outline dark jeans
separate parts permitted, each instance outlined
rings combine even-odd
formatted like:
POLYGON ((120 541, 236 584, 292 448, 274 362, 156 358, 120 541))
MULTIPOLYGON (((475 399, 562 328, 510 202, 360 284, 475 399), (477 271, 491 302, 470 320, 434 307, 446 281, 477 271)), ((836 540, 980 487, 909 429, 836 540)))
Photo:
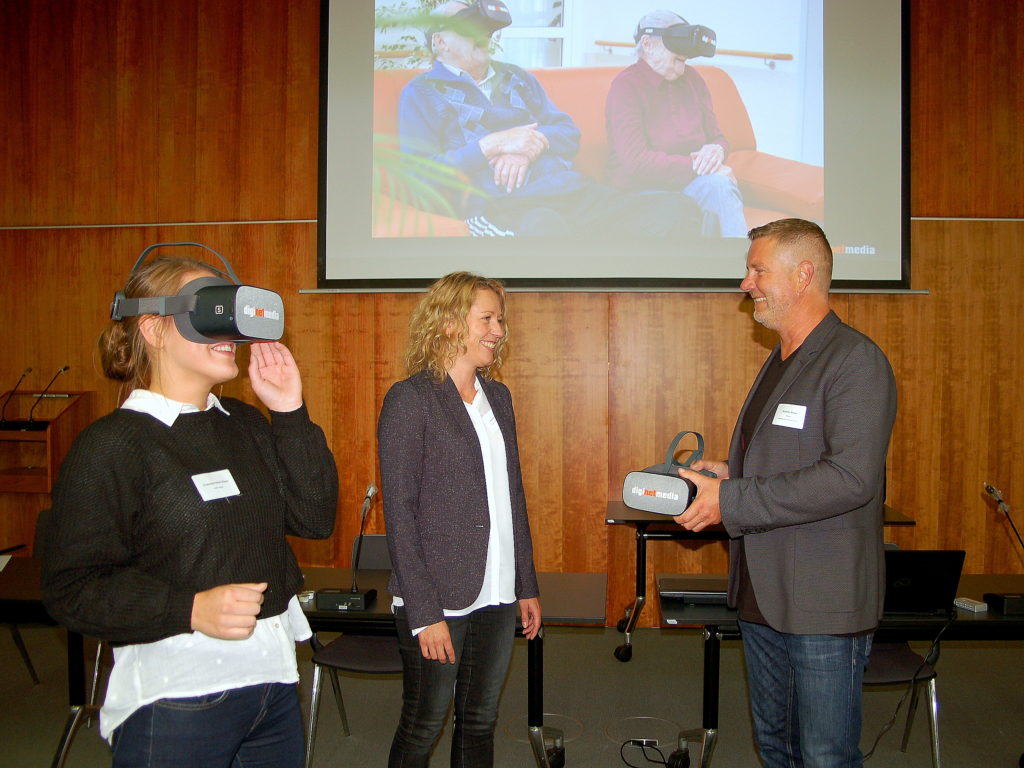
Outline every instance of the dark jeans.
POLYGON ((756 737, 764 765, 770 768, 858 768, 864 764, 859 745, 861 731, 861 706, 863 675, 872 643, 872 635, 849 637, 785 634, 761 624, 740 621, 756 737))
POLYGON ((292 684, 260 684, 192 698, 163 699, 143 707, 132 714, 112 735, 113 768, 301 768, 304 761, 304 735, 296 687, 292 684))
POLYGON ((398 607, 396 614, 399 642, 403 665, 403 704, 401 718, 392 743, 388 768, 427 768, 432 749, 442 730, 454 690, 454 722, 450 763, 452 768, 489 768, 493 767, 494 735, 499 698, 511 657, 515 632, 516 604, 485 607, 466 616, 446 618, 457 661, 446 664, 423 658, 418 641, 411 633, 404 608, 398 607))

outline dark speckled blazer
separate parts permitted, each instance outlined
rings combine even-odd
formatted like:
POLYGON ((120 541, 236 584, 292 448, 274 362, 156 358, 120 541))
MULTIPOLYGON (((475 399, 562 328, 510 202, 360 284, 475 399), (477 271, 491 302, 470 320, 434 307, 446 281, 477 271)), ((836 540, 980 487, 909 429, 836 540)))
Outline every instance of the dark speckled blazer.
MULTIPOLYGON (((765 406, 742 460, 742 476, 721 482, 720 503, 724 525, 732 538, 742 536, 747 565, 759 609, 770 626, 781 632, 800 634, 844 634, 875 628, 882 613, 884 589, 884 563, 882 538, 885 461, 898 403, 894 375, 885 354, 870 339, 844 323, 831 311, 804 341, 765 406), (805 409, 801 425, 789 424, 776 418, 781 403, 805 409)), ((743 415, 768 366, 781 352, 777 345, 754 383, 738 419, 730 450, 730 467, 740 465, 740 437, 743 415)), ((739 550, 734 541, 730 549, 730 603, 736 602, 739 550)))
MULTIPOLYGON (((381 470, 384 513, 393 570, 389 591, 403 599, 411 628, 426 626, 444 620, 443 609, 459 610, 476 600, 483 583, 490 526, 483 459, 478 437, 453 380, 449 377, 439 384, 427 370, 392 385, 384 401, 378 425, 378 451, 381 470)), ((517 444, 514 413, 509 389, 503 384, 478 377, 504 437, 512 510, 516 567, 515 584, 517 600, 539 596, 517 444)))

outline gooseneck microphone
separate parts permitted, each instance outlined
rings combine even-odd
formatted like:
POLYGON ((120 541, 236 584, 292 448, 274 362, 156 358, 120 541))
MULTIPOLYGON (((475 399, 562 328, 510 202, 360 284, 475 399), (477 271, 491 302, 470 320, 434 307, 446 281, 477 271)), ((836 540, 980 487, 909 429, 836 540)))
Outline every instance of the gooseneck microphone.
POLYGON ((14 387, 8 394, 3 404, 2 408, 0 408, 0 422, 6 422, 5 412, 8 404, 27 375, 32 372, 32 368, 27 366, 21 374, 14 387))
MULTIPOLYGON (((1005 504, 1005 503, 1002 497, 1001 491, 997 489, 989 483, 984 483, 983 486, 986 492, 995 500, 1000 504, 1005 504)), ((1001 508, 1000 511, 1004 511, 1001 508)))
MULTIPOLYGON (((365 521, 374 496, 377 492, 377 487, 372 483, 367 487, 361 511, 361 518, 359 531, 356 544, 356 551, 353 559, 352 570, 352 579, 351 592, 353 595, 360 594, 357 584, 357 576, 362 544, 364 533, 365 521)), ((372 589, 366 592, 364 604, 369 603, 372 599, 376 597, 376 590, 372 589)))
POLYGON ((66 365, 57 370, 57 371, 40 394, 38 396, 30 409, 27 420, 33 423, 33 413, 36 407, 39 403, 46 395, 50 388, 59 376, 70 369, 70 365, 66 365))
POLYGON ((374 496, 377 492, 376 486, 371 483, 367 488, 362 506, 359 532, 355 542, 355 549, 352 565, 352 582, 350 591, 342 588, 323 588, 316 591, 315 604, 318 611, 366 611, 375 600, 377 595, 377 590, 373 588, 363 591, 358 588, 357 578, 366 518, 374 496))
POLYGON ((993 498, 997 503, 998 511, 1006 517, 1020 545, 1022 550, 1024 550, 1024 542, 1010 514, 1010 506, 1004 501, 1001 491, 989 483, 985 482, 983 487, 987 494, 993 498))

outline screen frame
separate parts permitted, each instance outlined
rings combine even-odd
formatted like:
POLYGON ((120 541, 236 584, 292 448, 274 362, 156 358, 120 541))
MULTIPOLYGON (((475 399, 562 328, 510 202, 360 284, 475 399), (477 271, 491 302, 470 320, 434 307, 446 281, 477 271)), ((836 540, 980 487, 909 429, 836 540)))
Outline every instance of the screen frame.
MULTIPOLYGON (((320 0, 320 33, 317 234, 317 290, 328 292, 401 292, 423 290, 438 277, 346 278, 327 277, 328 163, 330 24, 330 10, 333 0, 320 0)), ((900 17, 901 22, 899 59, 901 63, 900 94, 901 113, 900 118, 900 278, 892 280, 872 279, 834 279, 830 291, 842 293, 894 293, 911 291, 910 178, 910 30, 909 0, 901 0, 900 17)), ((501 277, 509 290, 583 292, 719 292, 736 290, 742 274, 732 278, 672 277, 610 277, 567 278, 563 277, 501 277)), ((355 55, 365 54, 366 67, 353 78, 371 91, 369 114, 360 115, 364 124, 354 126, 353 141, 372 142, 372 94, 374 70, 372 64, 372 36, 367 34, 365 44, 355 55)), ((368 15, 371 29, 375 13, 372 1, 346 2, 346 12, 356 17, 353 24, 364 27, 368 15)), ((503 242, 488 242, 488 247, 497 246, 495 256, 490 262, 500 265, 502 258, 513 256, 516 247, 522 248, 523 238, 511 238, 503 242)), ((359 240, 345 245, 357 248, 368 246, 359 240)), ((387 239, 369 237, 370 244, 387 239)))

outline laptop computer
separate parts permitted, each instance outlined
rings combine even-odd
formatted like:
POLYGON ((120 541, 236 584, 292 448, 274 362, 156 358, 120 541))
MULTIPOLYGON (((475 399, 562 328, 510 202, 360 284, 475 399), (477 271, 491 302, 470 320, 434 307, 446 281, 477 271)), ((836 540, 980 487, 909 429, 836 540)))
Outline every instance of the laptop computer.
POLYGON ((699 574, 688 575, 658 575, 657 579, 658 591, 661 598, 681 600, 685 603, 693 605, 726 605, 728 578, 723 576, 699 574))
POLYGON ((962 550, 888 550, 884 551, 886 570, 886 588, 884 602, 884 613, 890 615, 930 617, 953 614, 954 604, 966 552, 962 550))

